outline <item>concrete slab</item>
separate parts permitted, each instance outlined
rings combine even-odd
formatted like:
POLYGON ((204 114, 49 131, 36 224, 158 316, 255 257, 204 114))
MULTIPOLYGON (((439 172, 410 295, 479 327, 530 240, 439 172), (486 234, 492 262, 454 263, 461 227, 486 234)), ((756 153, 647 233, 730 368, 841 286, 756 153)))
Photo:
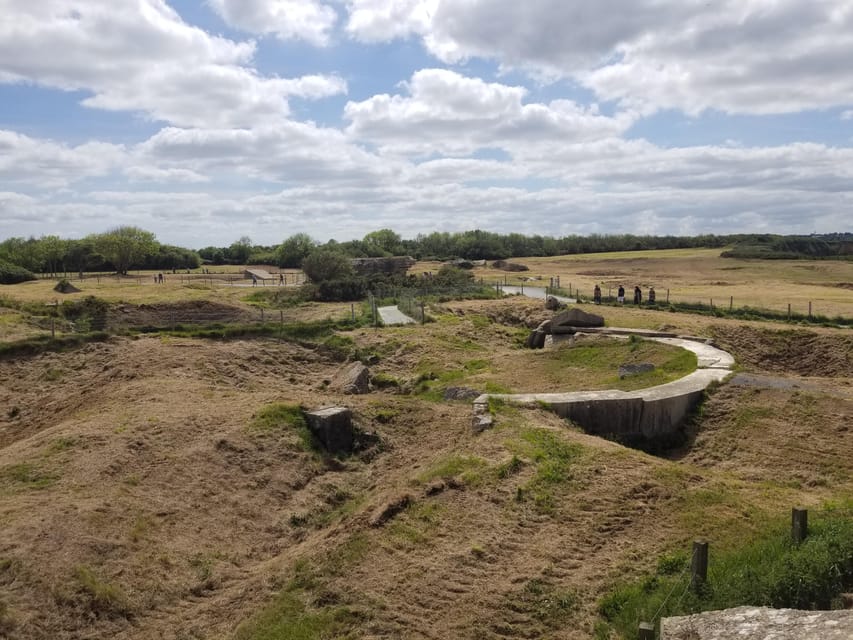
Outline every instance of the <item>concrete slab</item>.
POLYGON ((417 322, 414 319, 402 313, 397 306, 386 306, 382 307, 378 307, 377 310, 384 325, 397 325, 414 324, 417 322))
POLYGON ((734 365, 734 357, 730 354, 709 344, 685 338, 656 338, 657 341, 686 349, 691 351, 697 355, 698 363, 698 367, 703 368, 716 368, 731 369, 734 365))
POLYGON ((684 638, 699 640, 713 640, 732 638, 740 640, 848 640, 853 637, 853 610, 823 611, 808 611, 745 606, 725 610, 713 611, 686 616, 665 618, 661 621, 660 640, 678 640, 684 638))

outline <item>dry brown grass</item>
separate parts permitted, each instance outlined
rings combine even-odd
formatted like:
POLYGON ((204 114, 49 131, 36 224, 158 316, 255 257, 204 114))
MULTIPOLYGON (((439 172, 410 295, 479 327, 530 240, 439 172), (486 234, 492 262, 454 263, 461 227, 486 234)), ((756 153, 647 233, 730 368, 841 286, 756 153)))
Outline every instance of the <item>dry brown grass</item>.
MULTIPOLYGON (((828 329, 804 332, 793 342, 772 323, 748 323, 645 310, 604 309, 608 324, 660 328, 715 337, 733 351, 742 370, 769 377, 750 386, 722 386, 707 402, 691 447, 667 460, 592 438, 544 411, 501 408, 495 430, 472 434, 468 403, 438 401, 432 393, 401 394, 393 385, 365 396, 338 396, 327 385, 341 364, 321 350, 265 339, 224 342, 155 337, 118 338, 74 351, 0 361, 0 593, 2 633, 16 640, 58 638, 257 638, 276 621, 315 637, 420 638, 590 638, 593 634, 596 600, 614 582, 653 566, 658 553, 686 547, 694 536, 707 536, 714 545, 733 546, 794 506, 853 496, 853 450, 847 445, 853 405, 853 374, 842 366, 850 332, 828 329), (298 433, 286 428, 254 430, 254 416, 270 403, 352 406, 359 426, 380 436, 382 446, 344 460, 328 460, 305 448, 298 433), (407 495, 411 504, 379 527, 370 525, 373 515, 407 495), (827 365, 802 378, 807 352, 788 354, 800 344, 827 365)), ((379 358, 372 370, 405 382, 427 370, 464 372, 463 381, 512 385, 530 381, 536 371, 514 344, 526 325, 537 324, 545 314, 538 302, 514 300, 451 303, 433 309, 439 321, 425 326, 359 330, 348 334, 363 354, 379 358)), ((316 305, 304 309, 306 316, 326 317, 349 307, 316 305)))
MULTIPOLYGON (((720 258, 721 249, 682 249, 675 250, 625 252, 516 259, 530 268, 530 272, 508 273, 487 267, 474 269, 475 275, 491 282, 506 277, 509 284, 518 284, 521 277, 538 277, 542 279, 537 285, 548 284, 551 277, 559 277, 563 288, 580 289, 582 294, 591 299, 594 285, 600 284, 606 297, 609 287, 614 297, 619 284, 625 285, 628 295, 638 283, 644 291, 644 299, 649 285, 656 287, 658 301, 665 301, 667 288, 673 301, 709 304, 712 298, 716 306, 728 306, 732 297, 736 307, 749 306, 785 312, 790 302, 793 312, 806 314, 811 300, 813 313, 831 317, 839 315, 849 318, 853 316, 853 261, 776 260, 745 260, 720 258)), ((437 271, 439 263, 419 263, 415 268, 419 271, 437 271)))

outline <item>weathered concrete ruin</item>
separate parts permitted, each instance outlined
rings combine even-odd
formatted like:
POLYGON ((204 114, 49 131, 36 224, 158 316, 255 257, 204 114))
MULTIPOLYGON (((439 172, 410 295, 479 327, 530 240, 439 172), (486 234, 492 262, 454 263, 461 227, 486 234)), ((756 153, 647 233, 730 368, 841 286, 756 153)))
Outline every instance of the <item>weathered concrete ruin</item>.
POLYGON ((359 275, 371 275, 375 274, 394 275, 402 275, 406 273, 408 269, 416 263, 416 260, 410 256, 396 256, 392 257, 360 258, 355 258, 351 260, 352 265, 355 271, 359 275))
MULTIPOLYGON (((559 415, 576 423, 589 433, 643 448, 669 444, 678 439, 686 419, 702 400, 706 388, 712 383, 721 381, 730 375, 734 360, 730 354, 696 339, 663 336, 658 332, 636 331, 629 329, 574 328, 566 324, 559 324, 568 332, 612 333, 616 335, 640 334, 647 338, 690 350, 697 355, 697 370, 681 379, 659 386, 629 392, 612 390, 558 393, 497 394, 484 394, 475 399, 472 426, 477 431, 492 425, 483 418, 489 415, 488 402, 490 397, 521 405, 546 406, 559 415)), ((559 336, 552 326, 543 329, 543 347, 545 331, 550 330, 549 340, 559 336)), ((569 317, 580 317, 573 313, 569 317)))

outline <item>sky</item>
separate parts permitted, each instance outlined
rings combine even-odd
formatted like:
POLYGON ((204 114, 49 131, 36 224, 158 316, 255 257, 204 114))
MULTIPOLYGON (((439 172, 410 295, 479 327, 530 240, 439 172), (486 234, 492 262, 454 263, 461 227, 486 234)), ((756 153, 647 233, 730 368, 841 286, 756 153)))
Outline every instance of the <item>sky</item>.
POLYGON ((435 231, 482 230, 556 236, 579 234, 821 233, 853 230, 853 1, 841 0, 0 0, 0 238, 54 234, 71 239, 129 224, 154 232, 161 242, 190 247, 225 246, 242 237, 270 246, 302 231, 321 241, 354 239, 387 227, 407 238, 435 231))

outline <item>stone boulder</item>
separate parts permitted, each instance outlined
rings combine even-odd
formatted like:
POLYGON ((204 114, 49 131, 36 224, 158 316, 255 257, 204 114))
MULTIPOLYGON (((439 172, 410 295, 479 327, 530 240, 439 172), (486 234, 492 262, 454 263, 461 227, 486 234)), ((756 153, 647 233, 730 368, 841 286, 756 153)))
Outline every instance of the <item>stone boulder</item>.
POLYGON ((370 376, 369 369, 360 362, 356 361, 345 366, 339 370, 332 382, 332 388, 344 394, 363 394, 368 393, 370 376))
POLYGON ((536 329, 530 333, 525 342, 525 347, 533 349, 539 349, 544 348, 546 336, 547 336, 546 332, 540 329, 536 329))
POLYGON ((523 264, 519 263, 515 263, 504 260, 498 260, 491 263, 491 267, 493 268, 511 272, 518 272, 529 271, 529 267, 523 264))
POLYGON ((331 407, 308 412, 304 415, 309 429, 326 450, 333 454, 340 453, 348 453, 353 450, 354 440, 354 433, 351 409, 344 407, 331 407))
POLYGON ((655 365, 650 363, 639 363, 637 364, 624 364, 620 365, 618 372, 620 379, 653 371, 655 369, 655 365))
POLYGON ((545 300, 545 309, 553 311, 559 310, 563 306, 557 298, 549 295, 545 300))
POLYGON ((604 327, 604 318, 599 315, 588 313, 576 308, 572 308, 555 315, 552 319, 552 329, 561 326, 577 327, 581 328, 588 327, 604 327))
POLYGON ((472 400, 480 396, 482 392, 466 387, 447 387, 444 392, 443 397, 444 401, 463 400, 472 400))

